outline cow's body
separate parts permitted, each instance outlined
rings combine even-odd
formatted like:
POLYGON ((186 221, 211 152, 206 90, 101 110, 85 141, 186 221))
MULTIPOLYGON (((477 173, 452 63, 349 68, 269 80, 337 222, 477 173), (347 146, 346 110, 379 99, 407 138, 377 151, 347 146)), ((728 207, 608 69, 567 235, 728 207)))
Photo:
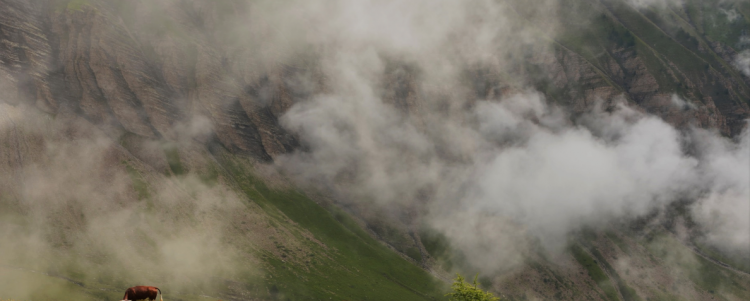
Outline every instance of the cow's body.
POLYGON ((123 300, 137 300, 148 299, 152 301, 156 299, 157 293, 161 295, 161 291, 157 287, 147 286, 136 286, 127 289, 123 298, 123 300))

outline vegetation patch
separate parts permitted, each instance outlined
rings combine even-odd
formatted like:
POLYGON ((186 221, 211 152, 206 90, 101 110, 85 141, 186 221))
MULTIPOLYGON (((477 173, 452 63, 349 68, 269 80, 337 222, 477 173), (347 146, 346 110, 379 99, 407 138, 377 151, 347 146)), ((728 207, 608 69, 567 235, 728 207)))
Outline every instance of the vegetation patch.
POLYGON ((599 266, 596 260, 587 253, 578 245, 572 245, 571 251, 575 259, 587 270, 590 277, 599 287, 604 292, 607 299, 610 300, 615 301, 619 300, 618 293, 611 281, 604 271, 599 266))
POLYGON ((180 175, 185 174, 186 170, 183 166, 180 159, 178 150, 175 145, 166 145, 163 147, 167 162, 172 173, 176 175, 180 175))
POLYGON ((89 0, 72 0, 67 3, 66 8, 69 11, 82 11, 85 6, 89 4, 89 0))
POLYGON ((134 189, 137 194, 137 198, 140 200, 146 199, 150 196, 148 188, 148 184, 138 170, 133 167, 128 161, 121 162, 124 164, 129 175, 134 189))
POLYGON ((459 273, 455 279, 451 287, 453 292, 447 294, 447 296, 450 296, 450 301, 498 301, 502 299, 494 296, 492 293, 483 291, 478 287, 477 278, 479 276, 475 276, 472 284, 467 283, 463 277, 459 273))
POLYGON ((297 264, 279 257, 271 256, 262 257, 269 265, 267 274, 273 276, 265 282, 268 288, 275 287, 274 298, 282 300, 319 300, 332 298, 346 300, 444 300, 445 285, 420 268, 402 258, 366 233, 353 219, 341 211, 335 210, 330 211, 316 203, 299 191, 271 189, 252 173, 252 168, 250 163, 226 154, 220 160, 241 191, 279 221, 290 219, 300 227, 311 232, 317 240, 323 243, 329 250, 324 250, 311 242, 307 242, 315 257, 306 264, 297 264))
POLYGON ((694 251, 685 246, 667 233, 655 234, 655 236, 647 246, 650 255, 667 264, 667 268, 678 270, 688 275, 688 278, 695 284, 698 289, 714 294, 727 294, 732 295, 742 300, 750 300, 750 291, 747 286, 748 280, 731 270, 718 265, 694 253, 694 251))
POLYGON ((641 301, 642 299, 637 295, 636 291, 625 283, 616 271, 608 262, 600 252, 596 248, 592 248, 592 255, 600 262, 602 267, 611 275, 618 288, 620 293, 625 301, 641 301))

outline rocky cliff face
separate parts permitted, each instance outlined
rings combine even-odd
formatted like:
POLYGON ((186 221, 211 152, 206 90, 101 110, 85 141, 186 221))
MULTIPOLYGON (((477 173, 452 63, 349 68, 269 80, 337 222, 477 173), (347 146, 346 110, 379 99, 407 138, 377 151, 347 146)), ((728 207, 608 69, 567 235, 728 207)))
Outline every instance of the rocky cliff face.
MULTIPOLYGON (((83 5, 79 7, 51 1, 32 3, 20 1, 4 1, 2 5, 2 63, 6 87, 25 101, 31 102, 48 113, 55 114, 63 108, 78 112, 93 122, 107 128, 115 136, 129 133, 148 138, 176 139, 175 125, 199 114, 210 118, 217 139, 227 148, 266 161, 277 155, 292 150, 297 142, 278 125, 277 119, 294 101, 293 91, 286 86, 284 81, 294 77, 295 70, 284 70, 278 75, 266 74, 261 78, 246 78, 243 74, 252 74, 251 66, 243 66, 230 59, 224 49, 211 46, 210 37, 193 37, 189 39, 167 36, 161 37, 138 31, 139 26, 128 27, 122 17, 111 12, 120 9, 111 5, 83 5)), ((202 22, 202 20, 181 20, 191 14, 200 14, 187 6, 170 22, 202 22)))
MULTIPOLYGON (((116 4, 55 1, 32 2, 4 0, 0 9, 0 57, 4 91, 33 104, 43 111, 54 114, 63 109, 69 109, 106 128, 115 136, 129 133, 148 138, 176 140, 176 127, 199 115, 209 117, 217 141, 229 149, 266 161, 299 147, 297 140, 279 125, 278 118, 296 102, 325 89, 325 78, 319 75, 318 82, 309 83, 310 74, 321 74, 314 60, 301 60, 294 65, 260 66, 246 60, 236 46, 223 40, 220 6, 189 2, 164 8, 139 2, 116 4), (157 13, 162 24, 153 24, 157 13)), ((702 28, 688 16, 677 26, 655 16, 648 16, 612 1, 592 1, 591 5, 601 16, 590 31, 572 33, 528 61, 530 71, 526 71, 526 80, 536 85, 552 99, 559 100, 572 111, 581 112, 599 100, 609 101, 623 95, 631 104, 681 127, 690 125, 720 129, 725 135, 735 135, 744 128, 744 119, 748 117, 749 79, 730 68, 736 49, 701 33, 702 28), (673 104, 672 93, 684 98, 691 104, 684 108, 673 104), (668 47, 659 46, 649 31, 658 31, 668 47), (586 42, 573 42, 576 35, 582 35, 586 42), (685 30, 692 33, 684 38, 685 30)), ((396 107, 418 115, 419 93, 408 69, 396 66, 384 85, 385 96, 396 107)), ((476 78, 475 81, 494 81, 490 78, 476 78)), ((491 85, 501 87, 504 83, 495 81, 491 85)), ((675 11, 676 15, 687 15, 686 11, 675 11)), ((239 5, 228 9, 243 9, 239 5)))

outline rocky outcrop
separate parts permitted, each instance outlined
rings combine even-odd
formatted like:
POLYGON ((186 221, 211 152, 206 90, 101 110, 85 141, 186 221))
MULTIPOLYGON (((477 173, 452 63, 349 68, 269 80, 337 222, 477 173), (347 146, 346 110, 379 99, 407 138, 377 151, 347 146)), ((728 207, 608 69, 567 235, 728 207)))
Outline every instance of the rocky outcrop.
MULTIPOLYGON (((325 89, 325 78, 312 59, 300 59, 288 65, 259 66, 245 58, 243 45, 232 45, 219 9, 207 3, 187 2, 180 5, 94 2, 71 7, 52 1, 33 1, 0 0, 0 74, 3 90, 21 96, 2 99, 7 102, 27 101, 45 112, 55 114, 63 107, 78 113, 115 136, 130 133, 149 139, 175 140, 188 120, 196 116, 206 116, 210 121, 215 140, 234 152, 246 153, 259 160, 268 161, 299 146, 297 139, 280 126, 278 120, 293 104, 325 89), (166 24, 152 24, 154 19, 162 20, 166 24)), ((551 48, 536 52, 526 64, 544 71, 537 74, 522 66, 514 76, 540 85, 540 89, 574 113, 586 111, 601 99, 607 103, 622 95, 634 106, 660 116, 676 126, 718 127, 725 135, 737 135, 745 126, 744 121, 750 114, 747 78, 735 77, 724 67, 737 51, 716 41, 701 49, 705 52, 711 48, 726 64, 719 66, 713 61, 706 61, 707 69, 698 72, 643 42, 623 43, 610 39, 610 44, 599 44, 596 56, 573 50, 562 42, 551 48), (673 93, 692 104, 682 108, 672 101, 673 93)), ((419 84, 419 71, 405 62, 388 61, 380 88, 384 101, 418 120, 424 105, 419 84)), ((490 72, 477 72, 472 78, 478 98, 500 97, 509 84, 490 72)), ((610 5, 597 6, 610 21, 627 31, 629 23, 623 23, 610 5)), ((634 29, 627 34, 637 37, 641 33, 634 29)))
MULTIPOLYGON (((178 37, 153 35, 149 33, 135 32, 125 24, 121 16, 112 13, 113 8, 104 3, 85 5, 72 9, 53 5, 52 1, 46 2, 2 1, 0 9, 0 58, 5 86, 11 85, 24 96, 13 98, 34 102, 37 107, 55 115, 62 103, 99 125, 109 129, 110 134, 132 133, 145 138, 174 140, 186 120, 195 115, 203 115, 211 119, 216 137, 226 148, 266 161, 277 155, 291 151, 297 145, 296 140, 278 125, 277 119, 293 102, 294 95, 281 78, 272 86, 276 96, 262 100, 253 87, 264 83, 244 84, 235 73, 243 71, 235 66, 229 66, 227 54, 207 40, 196 39, 188 43, 178 37)), ((185 11, 176 13, 175 18, 185 18, 185 11)))
POLYGON ((53 95, 53 88, 60 87, 58 74, 52 72, 52 61, 55 55, 49 41, 46 28, 49 24, 45 22, 43 5, 36 2, 14 1, 2 1, 0 11, 0 60, 6 72, 11 74, 19 92, 23 94, 24 98, 36 103, 37 107, 47 112, 55 112, 59 106, 59 95, 53 95))

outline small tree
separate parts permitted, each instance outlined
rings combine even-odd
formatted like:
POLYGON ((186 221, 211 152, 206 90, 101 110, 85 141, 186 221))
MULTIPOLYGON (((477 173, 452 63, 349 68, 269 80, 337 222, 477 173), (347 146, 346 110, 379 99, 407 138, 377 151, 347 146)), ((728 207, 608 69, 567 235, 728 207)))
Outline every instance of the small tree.
POLYGON ((467 283, 463 277, 459 274, 458 274, 452 285, 453 292, 446 295, 447 296, 451 296, 449 300, 454 301, 498 301, 502 299, 495 297, 491 292, 485 292, 478 288, 477 280, 478 274, 476 275, 472 284, 467 283))

